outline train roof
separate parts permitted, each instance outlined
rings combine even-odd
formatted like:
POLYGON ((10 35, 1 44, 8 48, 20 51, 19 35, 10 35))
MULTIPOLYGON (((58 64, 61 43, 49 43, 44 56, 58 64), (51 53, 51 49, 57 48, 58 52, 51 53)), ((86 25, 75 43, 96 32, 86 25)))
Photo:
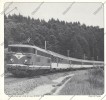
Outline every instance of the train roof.
MULTIPOLYGON (((46 50, 42 48, 35 46, 24 44, 12 44, 8 46, 22 47, 25 47, 34 48, 41 51, 52 55, 58 57, 66 59, 67 59, 69 58, 65 56, 54 52, 49 50, 46 50)), ((75 59, 74 57, 73 59, 75 59)))
POLYGON ((12 44, 8 46, 22 47, 34 48, 35 49, 48 53, 47 50, 45 50, 39 47, 31 45, 25 44, 12 44))
POLYGON ((65 56, 54 52, 49 50, 46 50, 42 48, 38 47, 34 45, 33 47, 33 45, 23 44, 12 44, 8 46, 22 47, 27 47, 36 49, 43 52, 47 53, 56 57, 58 57, 64 59, 77 61, 84 62, 93 62, 100 63, 104 61, 100 61, 86 60, 76 58, 68 57, 65 56))

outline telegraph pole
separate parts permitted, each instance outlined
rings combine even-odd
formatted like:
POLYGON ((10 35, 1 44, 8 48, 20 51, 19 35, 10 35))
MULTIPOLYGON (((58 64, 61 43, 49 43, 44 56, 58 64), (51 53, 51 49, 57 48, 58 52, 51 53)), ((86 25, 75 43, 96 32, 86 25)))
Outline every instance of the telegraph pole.
POLYGON ((98 60, 98 55, 97 57, 97 62, 98 60))
POLYGON ((84 55, 84 61, 85 59, 85 53, 84 55))
POLYGON ((93 61, 94 59, 94 46, 93 48, 93 61))
POLYGON ((69 58, 70 54, 70 50, 67 50, 67 55, 69 58))
POLYGON ((47 41, 45 41, 45 50, 47 50, 47 41))

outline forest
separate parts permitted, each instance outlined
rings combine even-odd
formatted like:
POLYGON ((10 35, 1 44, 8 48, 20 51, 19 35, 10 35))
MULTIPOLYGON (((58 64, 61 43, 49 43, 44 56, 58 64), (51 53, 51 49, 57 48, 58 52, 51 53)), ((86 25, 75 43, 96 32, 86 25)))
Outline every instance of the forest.
POLYGON ((26 44, 35 45, 42 48, 45 48, 45 40, 47 44, 47 50, 50 50, 63 55, 67 56, 67 51, 69 51, 69 55, 68 56, 81 59, 96 60, 103 61, 104 59, 104 28, 99 28, 99 26, 87 26, 86 24, 82 24, 79 22, 71 22, 61 21, 58 19, 51 18, 49 21, 45 21, 44 19, 36 19, 29 17, 31 16, 26 17, 20 14, 18 15, 15 14, 11 15, 7 15, 9 16, 4 15, 4 47, 7 48, 9 44, 17 43, 26 44))

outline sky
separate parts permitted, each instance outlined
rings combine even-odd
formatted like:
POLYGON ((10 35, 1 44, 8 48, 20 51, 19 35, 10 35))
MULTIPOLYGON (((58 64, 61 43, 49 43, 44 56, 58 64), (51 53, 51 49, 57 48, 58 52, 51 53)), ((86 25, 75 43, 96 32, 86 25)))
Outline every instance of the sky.
POLYGON ((10 15, 14 14, 14 13, 18 15, 19 13, 24 16, 30 16, 31 18, 38 19, 38 18, 41 19, 45 19, 43 20, 47 21, 52 18, 57 19, 68 22, 78 22, 78 21, 82 24, 86 24, 88 26, 100 26, 98 27, 102 28, 104 27, 103 12, 103 7, 101 3, 80 3, 76 2, 62 3, 49 3, 45 2, 33 3, 16 3, 12 2, 14 3, 6 3, 5 6, 5 14, 7 15, 11 14, 10 15), (13 9, 16 7, 17 7, 17 9, 13 9))

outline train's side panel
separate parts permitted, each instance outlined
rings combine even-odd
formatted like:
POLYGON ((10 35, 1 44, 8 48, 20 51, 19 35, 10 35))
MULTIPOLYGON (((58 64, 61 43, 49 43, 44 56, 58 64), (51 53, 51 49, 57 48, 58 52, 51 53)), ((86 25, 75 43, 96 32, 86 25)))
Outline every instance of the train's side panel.
POLYGON ((50 69, 51 65, 51 59, 49 58, 38 55, 34 55, 33 58, 33 67, 38 67, 42 69, 50 69))
POLYGON ((70 61, 68 59, 64 59, 58 58, 58 67, 61 69, 67 69, 71 67, 70 61))
POLYGON ((54 69, 66 69, 70 67, 71 65, 70 66, 69 61, 58 57, 51 55, 51 60, 52 64, 51 62, 51 68, 54 69))
POLYGON ((73 60, 71 60, 71 68, 82 68, 83 66, 82 67, 82 62, 73 60))
POLYGON ((92 62, 88 62, 82 61, 82 64, 83 68, 89 68, 94 67, 94 66, 92 62))
POLYGON ((50 55, 42 51, 37 50, 36 53, 35 55, 34 53, 33 60, 33 65, 29 67, 35 67, 39 69, 50 69, 51 67, 51 60, 50 55))
POLYGON ((49 57, 51 58, 38 55, 35 55, 34 59, 34 63, 35 67, 40 67, 46 69, 52 69, 50 68, 55 69, 62 69, 75 68, 75 69, 78 68, 86 68, 97 67, 101 66, 101 63, 95 63, 97 62, 93 63, 95 62, 90 62, 79 60, 80 61, 74 60, 70 60, 59 58, 55 56, 53 56, 49 57))
POLYGON ((44 66, 50 66, 50 58, 48 58, 40 56, 37 55, 35 59, 35 63, 36 61, 35 65, 44 66))
POLYGON ((52 63, 51 66, 51 68, 60 69, 66 69, 71 67, 71 65, 70 64, 66 64, 58 63, 59 64, 55 63, 52 63))
POLYGON ((95 66, 92 64, 94 63, 89 63, 81 61, 71 60, 61 59, 57 57, 53 57, 52 60, 52 62, 51 67, 57 69, 62 69, 75 68, 75 69, 78 68, 87 68, 95 66))

